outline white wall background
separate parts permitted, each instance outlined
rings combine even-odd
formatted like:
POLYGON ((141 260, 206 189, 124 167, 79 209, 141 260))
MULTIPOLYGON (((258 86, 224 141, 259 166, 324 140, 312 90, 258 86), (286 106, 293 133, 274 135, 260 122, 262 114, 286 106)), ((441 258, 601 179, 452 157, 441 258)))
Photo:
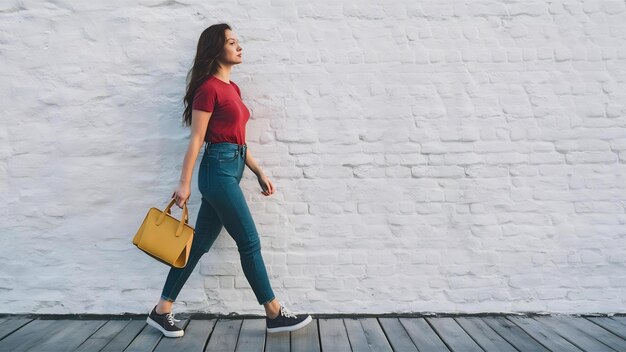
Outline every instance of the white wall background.
MULTIPOLYGON (((313 313, 452 312, 623 312, 626 307, 626 14, 625 1, 264 1, 215 2, 162 0, 77 2, 61 1, 3 1, 0 5, 1 194, 0 311, 6 313, 146 313, 156 302, 169 269, 137 250, 130 242, 150 206, 164 207, 178 181, 190 130, 180 125, 185 79, 201 30, 219 21, 231 24, 244 49, 244 61, 230 76, 241 87, 244 101, 252 112, 247 131, 249 149, 278 188, 276 194, 266 198, 249 168, 241 181, 261 236, 262 250, 278 300, 296 311, 313 313)), ((219 313, 263 313, 244 277, 234 240, 224 231, 183 288, 174 310, 219 313)), ((190 221, 195 223, 200 197, 197 187, 197 161, 193 179, 190 221)))

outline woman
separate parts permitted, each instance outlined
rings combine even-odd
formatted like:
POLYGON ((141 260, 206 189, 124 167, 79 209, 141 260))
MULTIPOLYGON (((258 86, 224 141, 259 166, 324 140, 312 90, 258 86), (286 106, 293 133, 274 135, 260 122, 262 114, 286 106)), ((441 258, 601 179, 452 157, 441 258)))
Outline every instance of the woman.
POLYGON ((198 187, 202 196, 190 255, 186 267, 181 269, 171 268, 168 275, 159 301, 147 318, 147 323, 158 329, 167 337, 181 337, 185 332, 174 324, 176 320, 171 310, 173 302, 202 255, 208 252, 223 226, 236 242, 243 271, 259 303, 264 306, 266 313, 266 327, 268 332, 292 331, 301 328, 313 320, 309 314, 296 315, 278 302, 271 287, 262 256, 258 233, 239 184, 246 164, 255 173, 265 196, 269 196, 275 192, 274 186, 249 153, 245 139, 245 129, 250 113, 242 101, 239 87, 229 79, 233 66, 242 62, 242 52, 238 40, 228 24, 223 23, 210 26, 204 30, 199 39, 194 64, 190 72, 185 99, 184 123, 191 126, 191 137, 184 160, 180 182, 173 195, 176 199, 176 203, 180 208, 190 198, 190 186, 194 164, 201 147, 206 143, 198 174, 198 187))

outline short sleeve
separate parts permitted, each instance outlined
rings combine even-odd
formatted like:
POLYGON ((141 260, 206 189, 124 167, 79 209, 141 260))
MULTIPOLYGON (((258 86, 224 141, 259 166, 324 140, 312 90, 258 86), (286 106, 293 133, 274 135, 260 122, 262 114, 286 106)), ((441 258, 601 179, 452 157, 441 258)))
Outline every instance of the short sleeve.
POLYGON ((208 84, 204 84, 199 87, 196 92, 193 100, 192 109, 200 110, 210 112, 214 111, 214 109, 217 99, 217 93, 212 85, 208 84))

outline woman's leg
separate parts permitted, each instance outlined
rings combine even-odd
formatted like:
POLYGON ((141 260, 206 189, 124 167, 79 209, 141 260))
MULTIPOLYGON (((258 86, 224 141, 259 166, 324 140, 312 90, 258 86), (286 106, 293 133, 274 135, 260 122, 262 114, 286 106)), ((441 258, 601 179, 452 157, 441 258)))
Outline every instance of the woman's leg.
MULTIPOLYGON (((267 306, 275 297, 266 270, 261 252, 261 245, 257 230, 243 193, 236 177, 220 177, 215 187, 214 194, 210 199, 211 204, 219 216, 224 226, 237 245, 241 263, 244 273, 256 297, 259 304, 267 306)), ((277 303, 272 302, 271 308, 277 303)))
POLYGON ((195 231, 190 254, 188 262, 184 268, 171 268, 168 275, 161 295, 161 299, 157 305, 157 313, 169 312, 171 309, 171 304, 177 297, 180 291, 197 264, 202 255, 208 252, 223 227, 222 223, 218 215, 203 195, 196 222, 195 231))

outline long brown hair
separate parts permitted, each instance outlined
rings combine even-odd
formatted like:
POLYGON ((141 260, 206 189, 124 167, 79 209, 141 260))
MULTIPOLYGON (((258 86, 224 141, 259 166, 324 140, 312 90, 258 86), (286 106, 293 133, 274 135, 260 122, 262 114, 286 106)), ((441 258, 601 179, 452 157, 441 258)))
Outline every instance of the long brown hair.
POLYGON ((197 89, 211 75, 216 72, 219 67, 219 63, 215 59, 222 53, 226 38, 225 29, 233 30, 227 23, 218 23, 210 26, 203 31, 200 36, 197 45, 196 55, 192 67, 189 71, 186 79, 187 85, 184 100, 185 109, 183 115, 183 123, 187 126, 191 126, 193 99, 197 89))

